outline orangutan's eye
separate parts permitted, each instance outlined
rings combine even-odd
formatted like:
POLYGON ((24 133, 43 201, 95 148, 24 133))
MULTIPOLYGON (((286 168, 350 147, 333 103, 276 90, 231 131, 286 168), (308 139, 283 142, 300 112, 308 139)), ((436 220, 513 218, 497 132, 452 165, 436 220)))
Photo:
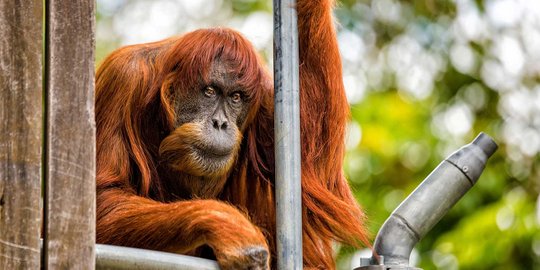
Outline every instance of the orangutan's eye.
POLYGON ((204 90, 204 92, 205 96, 209 97, 213 97, 216 96, 216 90, 211 86, 207 86, 204 90))
POLYGON ((232 102, 237 103, 241 102, 242 100, 242 94, 240 92, 236 92, 232 94, 231 93, 230 99, 231 97, 232 102))

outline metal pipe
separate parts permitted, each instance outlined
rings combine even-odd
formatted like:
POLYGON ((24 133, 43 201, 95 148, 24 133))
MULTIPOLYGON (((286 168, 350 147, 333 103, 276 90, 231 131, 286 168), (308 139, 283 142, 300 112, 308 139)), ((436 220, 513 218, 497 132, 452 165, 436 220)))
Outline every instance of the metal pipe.
POLYGON ((277 253, 277 269, 302 269, 302 235, 301 178, 300 127, 299 86, 299 55, 296 4, 296 0, 274 0, 274 60, 275 114, 274 118, 275 130, 275 170, 277 253))
POLYGON ((473 142, 459 149, 439 164, 437 168, 403 201, 385 222, 377 235, 374 246, 374 253, 369 263, 371 266, 357 268, 357 270, 379 269, 380 265, 384 265, 383 269, 418 269, 409 266, 409 256, 416 243, 423 237, 476 182, 485 167, 487 160, 498 148, 497 144, 486 134, 480 133, 473 142))
MULTIPOLYGON (((95 260, 96 269, 101 270, 177 270, 218 270, 220 269, 216 261, 201 258, 158 251, 134 248, 101 244, 95 244, 96 255, 95 260)), ((40 248, 43 253, 43 238, 40 241, 40 248)))
POLYGON ((96 269, 107 270, 163 270, 173 269, 188 270, 220 270, 216 261, 188 256, 150 250, 99 244, 96 244, 96 269))

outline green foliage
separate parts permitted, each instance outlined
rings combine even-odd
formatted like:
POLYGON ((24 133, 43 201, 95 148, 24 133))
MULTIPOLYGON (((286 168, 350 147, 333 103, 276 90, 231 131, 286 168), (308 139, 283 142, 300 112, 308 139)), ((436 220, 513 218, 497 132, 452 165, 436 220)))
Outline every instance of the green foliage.
MULTIPOLYGON (((351 31, 362 37, 373 33, 375 40, 365 51, 364 58, 374 58, 372 54, 385 56, 382 66, 373 65, 367 60, 359 60, 360 64, 348 64, 345 57, 345 70, 352 67, 359 70, 353 74, 368 77, 364 98, 351 106, 352 119, 361 129, 361 141, 347 153, 345 169, 357 197, 370 217, 370 229, 374 235, 393 209, 451 152, 474 138, 478 132, 483 131, 493 136, 501 148, 491 159, 478 183, 416 247, 420 256, 418 266, 427 269, 540 269, 539 248, 540 227, 536 204, 538 198, 540 157, 537 149, 528 153, 519 148, 507 132, 523 132, 518 129, 509 131, 513 125, 529 125, 538 133, 540 128, 529 119, 509 117, 520 109, 504 107, 518 89, 503 89, 489 80, 482 69, 491 58, 504 63, 499 54, 493 52, 496 42, 509 31, 528 27, 518 23, 507 28, 492 27, 486 36, 478 40, 463 38, 462 33, 451 32, 461 18, 457 6, 451 1, 346 1, 337 12, 344 31, 351 31), (418 98, 399 79, 400 73, 416 68, 416 59, 422 66, 422 53, 435 55, 441 63, 433 79, 433 86, 429 95, 418 98), (416 58, 406 71, 390 67, 393 55, 388 50, 404 37, 416 41, 420 47, 412 57, 416 58), (463 42, 470 47, 476 62, 470 70, 460 70, 451 55, 454 44, 463 42), (452 129, 461 123, 452 123, 455 106, 468 110, 469 115, 463 118, 471 123, 462 133, 452 129), (395 18, 386 18, 375 11, 381 2, 387 4, 385 12, 391 13, 394 5, 399 5, 400 15, 395 18), (376 69, 387 83, 371 86, 369 73, 376 69)), ((528 94, 539 93, 539 73, 519 75, 515 87, 528 94)), ((478 12, 480 20, 486 21, 485 2, 470 2, 470 6, 478 12)), ((532 109, 527 116, 536 119, 540 118, 540 110, 532 109)), ((516 106, 538 106, 523 98, 516 106)), ((344 248, 339 255, 344 261, 352 251, 344 248)), ((525 63, 537 56, 526 55, 525 63)), ((369 38, 363 38, 364 46, 369 46, 369 38)), ((399 57, 408 58, 405 48, 399 57)), ((528 45, 518 41, 523 48, 528 45)))
POLYGON ((271 1, 246 0, 233 0, 232 3, 233 9, 235 13, 239 14, 246 15, 253 12, 254 11, 262 11, 260 10, 271 12, 272 10, 272 5, 271 1))

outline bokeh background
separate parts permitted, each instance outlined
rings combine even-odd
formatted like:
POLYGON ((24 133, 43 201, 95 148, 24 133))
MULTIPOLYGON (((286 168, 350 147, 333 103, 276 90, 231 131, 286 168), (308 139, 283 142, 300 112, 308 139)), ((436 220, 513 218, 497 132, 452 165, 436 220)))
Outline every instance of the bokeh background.
MULTIPOLYGON (((374 235, 390 213, 443 158, 484 131, 495 138, 500 147, 477 184, 417 246, 413 255, 416 265, 425 269, 540 269, 540 0, 534 0, 342 0, 335 12, 339 25, 339 40, 344 68, 344 80, 352 114, 347 139, 346 172, 356 197, 368 214, 370 230, 374 235)), ((97 0, 97 65, 110 52, 121 45, 153 41, 202 27, 225 26, 239 30, 249 38, 271 66, 272 56, 272 2, 267 0, 97 0)), ((351 269, 366 252, 337 246, 339 269, 351 269)))

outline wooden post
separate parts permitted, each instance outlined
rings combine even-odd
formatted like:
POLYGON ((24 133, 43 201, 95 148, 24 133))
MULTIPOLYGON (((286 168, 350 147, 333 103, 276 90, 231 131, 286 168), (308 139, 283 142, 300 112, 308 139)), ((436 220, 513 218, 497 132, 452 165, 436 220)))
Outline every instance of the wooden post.
POLYGON ((0 269, 39 269, 40 264, 39 241, 41 215, 39 206, 41 183, 40 185, 42 110, 42 15, 43 7, 42 0, 26 1, 0 1, 0 190, 0 269))
POLYGON ((48 0, 46 8, 46 100, 46 131, 45 208, 44 267, 50 269, 94 269, 95 263, 95 133, 94 106, 94 62, 95 0, 72 1, 48 0))

